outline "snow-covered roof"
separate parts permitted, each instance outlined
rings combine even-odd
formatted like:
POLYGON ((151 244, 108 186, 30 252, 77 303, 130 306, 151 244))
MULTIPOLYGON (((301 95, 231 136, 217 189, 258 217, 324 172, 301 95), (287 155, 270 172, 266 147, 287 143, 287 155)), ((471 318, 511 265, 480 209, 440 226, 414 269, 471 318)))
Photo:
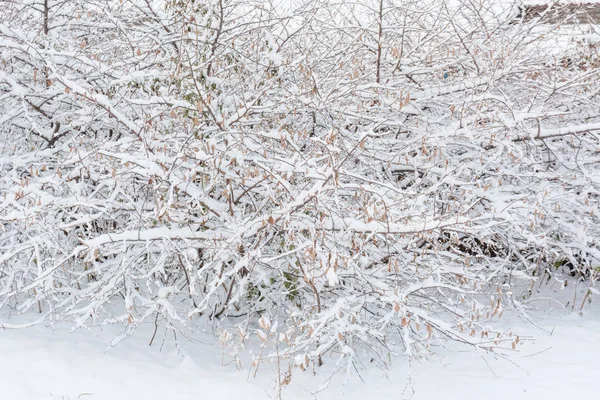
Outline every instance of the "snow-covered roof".
POLYGON ((572 1, 574 0, 568 1, 562 0, 558 1, 554 0, 526 0, 521 3, 524 5, 548 5, 552 4, 561 5, 571 5, 582 6, 591 5, 595 6, 600 5, 600 0, 588 0, 572 1))
POLYGON ((518 16, 527 19, 541 18, 545 22, 549 22, 553 23, 557 22, 566 23, 595 23, 600 20, 600 0, 569 1, 535 0, 527 0, 519 5, 520 12, 518 16))

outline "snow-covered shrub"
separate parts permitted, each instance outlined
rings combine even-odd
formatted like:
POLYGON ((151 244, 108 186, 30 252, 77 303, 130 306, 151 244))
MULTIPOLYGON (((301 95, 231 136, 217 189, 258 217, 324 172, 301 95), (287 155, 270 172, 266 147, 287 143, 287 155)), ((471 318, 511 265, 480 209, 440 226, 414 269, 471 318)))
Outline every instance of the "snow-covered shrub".
POLYGON ((585 67, 561 62, 570 52, 587 51, 588 38, 571 41, 558 28, 535 21, 515 21, 510 7, 500 7, 493 1, 367 0, 354 4, 323 2, 174 1, 32 1, 10 3, 0 14, 0 136, 0 303, 5 316, 30 310, 41 312, 40 321, 73 321, 78 326, 121 323, 126 337, 146 322, 192 334, 211 324, 234 355, 241 349, 263 346, 262 358, 280 357, 303 369, 334 352, 350 367, 363 353, 384 367, 392 354, 413 355, 451 339, 483 349, 514 348, 519 340, 493 329, 506 308, 524 310, 512 290, 514 283, 551 270, 556 260, 568 259, 579 268, 598 268, 598 206, 599 170, 598 66, 590 61, 585 67))

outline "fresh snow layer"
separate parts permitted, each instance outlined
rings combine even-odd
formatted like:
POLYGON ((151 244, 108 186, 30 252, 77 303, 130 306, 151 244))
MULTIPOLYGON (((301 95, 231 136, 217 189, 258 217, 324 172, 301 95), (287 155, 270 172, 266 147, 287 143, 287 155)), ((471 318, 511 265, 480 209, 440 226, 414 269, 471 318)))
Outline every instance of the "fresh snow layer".
MULTIPOLYGON (((261 365, 256 378, 246 369, 238 372, 232 364, 223 366, 223 352, 214 339, 207 339, 206 344, 194 344, 180 339, 178 349, 174 344, 172 333, 159 330, 152 346, 147 345, 153 329, 139 332, 131 338, 107 350, 107 346, 118 333, 113 327, 93 331, 79 330, 70 334, 67 326, 48 327, 38 326, 33 328, 0 330, 0 400, 51 400, 111 400, 262 399, 277 398, 278 393, 273 378, 274 366, 261 365)), ((345 387, 343 371, 328 382, 327 367, 332 368, 335 361, 329 359, 314 377, 311 372, 293 371, 293 381, 281 391, 283 399, 424 399, 462 399, 510 400, 594 399, 600 394, 600 303, 585 307, 583 314, 560 311, 547 311, 547 301, 534 301, 540 309, 533 324, 515 319, 506 323, 523 336, 535 336, 535 341, 526 343, 511 355, 514 364, 500 358, 479 355, 473 351, 441 349, 426 360, 414 361, 409 365, 405 359, 396 359, 385 377, 382 371, 367 365, 359 369, 360 378, 355 373, 345 387), (412 370, 411 379, 407 379, 409 366, 412 370)))

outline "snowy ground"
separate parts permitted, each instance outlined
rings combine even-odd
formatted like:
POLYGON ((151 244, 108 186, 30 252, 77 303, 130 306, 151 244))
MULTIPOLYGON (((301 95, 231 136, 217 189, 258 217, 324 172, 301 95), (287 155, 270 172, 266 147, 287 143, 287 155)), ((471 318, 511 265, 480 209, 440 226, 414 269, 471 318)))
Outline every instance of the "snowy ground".
MULTIPOLYGON (((221 349, 214 345, 185 345, 179 350, 187 355, 182 357, 168 340, 160 350, 161 336, 151 348, 143 333, 109 350, 105 349, 117 331, 106 330, 95 336, 86 331, 68 332, 67 328, 52 329, 40 326, 23 330, 0 330, 0 399, 13 400, 61 399, 116 400, 201 399, 266 399, 276 396, 271 373, 265 366, 257 378, 248 377, 248 371, 237 371, 231 366, 222 366, 221 349)), ((546 314, 545 318, 536 320, 537 326, 512 320, 521 334, 536 336, 536 342, 525 344, 514 356, 515 365, 504 360, 487 357, 485 361, 475 352, 452 352, 445 350, 425 361, 412 363, 412 379, 408 385, 406 360, 397 360, 385 378, 380 370, 368 369, 361 371, 363 382, 355 375, 347 387, 342 386, 342 377, 334 379, 325 390, 314 393, 327 377, 319 374, 315 379, 307 373, 298 373, 292 383, 283 390, 283 399, 436 399, 512 399, 600 399, 600 303, 584 309, 583 314, 554 311, 547 313, 547 302, 539 301, 539 315, 546 314)))

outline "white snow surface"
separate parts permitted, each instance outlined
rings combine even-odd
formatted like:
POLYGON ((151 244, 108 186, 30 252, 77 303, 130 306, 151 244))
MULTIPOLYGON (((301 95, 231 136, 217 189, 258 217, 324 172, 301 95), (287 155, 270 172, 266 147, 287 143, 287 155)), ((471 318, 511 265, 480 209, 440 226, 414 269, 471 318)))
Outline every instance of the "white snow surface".
MULTIPOLYGON (((223 399, 265 399, 278 397, 271 367, 262 364, 256 378, 246 370, 238 371, 230 365, 223 365, 223 351, 214 339, 208 339, 206 344, 195 344, 180 341, 178 351, 171 340, 166 340, 161 350, 162 336, 160 332, 151 348, 144 332, 140 332, 116 347, 105 349, 117 332, 112 327, 91 333, 82 329, 71 333, 68 326, 44 327, 38 326, 33 328, 0 330, 0 398, 10 400, 31 400, 44 399, 61 400, 84 399, 94 400, 223 399)), ((333 365, 334 360, 325 360, 326 364, 313 377, 311 372, 295 372, 291 383, 281 391, 283 399, 447 399, 545 399, 597 398, 600 390, 600 305, 592 303, 581 314, 562 311, 547 312, 542 305, 534 325, 514 319, 510 325, 525 336, 535 336, 535 341, 528 342, 512 354, 514 364, 492 356, 482 356, 472 351, 441 349, 426 360, 409 362, 404 359, 395 360, 385 378, 383 371, 367 366, 359 372, 363 381, 355 374, 345 387, 343 373, 327 382, 327 365, 333 365), (407 379, 409 367, 412 369, 411 380, 407 379)))
MULTIPOLYGON (((236 370, 232 365, 223 365, 223 351, 215 339, 207 339, 206 344, 193 344, 180 339, 178 350, 170 339, 163 341, 164 331, 159 330, 153 345, 147 346, 152 330, 138 332, 129 339, 107 350, 108 343, 119 333, 112 327, 92 331, 80 330, 70 333, 68 325, 51 328, 44 326, 22 329, 0 329, 0 399, 13 400, 64 400, 85 399, 89 400, 240 399, 244 400, 277 398, 277 390, 273 378, 276 366, 261 365, 256 378, 253 369, 236 370)), ((490 355, 479 355, 473 351, 439 349, 426 360, 408 362, 402 358, 394 361, 386 376, 381 370, 365 366, 344 386, 343 372, 327 382, 334 360, 325 359, 325 364, 314 377, 311 372, 292 371, 294 380, 280 392, 283 399, 365 400, 370 399, 486 399, 537 400, 597 398, 600 394, 600 302, 585 307, 582 313, 560 310, 550 311, 546 300, 532 301, 539 307, 533 324, 515 318, 505 323, 524 337, 534 336, 536 340, 528 341, 511 354, 512 363, 490 355), (409 367, 412 372, 408 380, 409 367)))

